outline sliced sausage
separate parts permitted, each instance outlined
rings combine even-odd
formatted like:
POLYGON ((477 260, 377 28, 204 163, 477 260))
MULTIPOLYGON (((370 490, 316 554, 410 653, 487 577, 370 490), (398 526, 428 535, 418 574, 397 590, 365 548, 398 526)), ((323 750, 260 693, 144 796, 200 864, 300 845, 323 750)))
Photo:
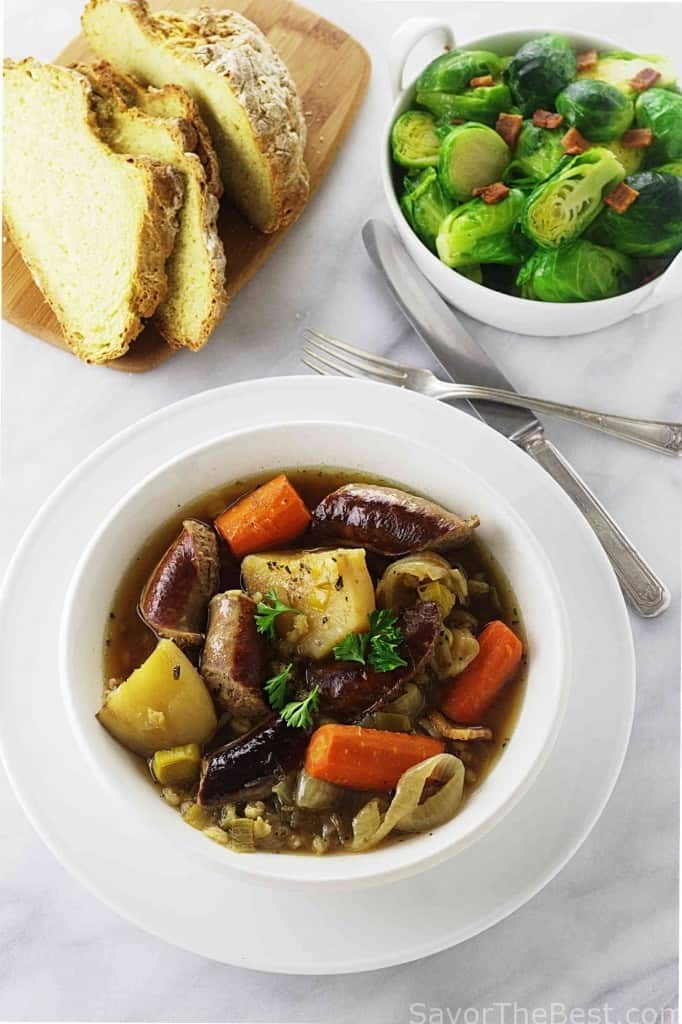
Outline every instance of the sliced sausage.
POLYGON ((324 498, 313 512, 312 535, 318 539, 339 538, 383 555, 398 556, 425 549, 438 550, 460 547, 468 541, 479 524, 478 516, 463 518, 432 502, 395 488, 358 483, 343 486, 324 498))
POLYGON ((200 671, 220 710, 247 717, 265 714, 267 708, 262 695, 262 686, 266 676, 267 645, 263 637, 257 633, 255 619, 256 603, 239 589, 216 594, 210 601, 206 634, 201 661, 200 671))
POLYGON ((152 573, 140 596, 139 612, 146 624, 160 637, 171 639, 181 647, 198 646, 202 641, 208 602, 216 591, 219 583, 219 562, 217 540, 212 529, 200 520, 188 519, 183 522, 180 534, 170 546, 152 573))

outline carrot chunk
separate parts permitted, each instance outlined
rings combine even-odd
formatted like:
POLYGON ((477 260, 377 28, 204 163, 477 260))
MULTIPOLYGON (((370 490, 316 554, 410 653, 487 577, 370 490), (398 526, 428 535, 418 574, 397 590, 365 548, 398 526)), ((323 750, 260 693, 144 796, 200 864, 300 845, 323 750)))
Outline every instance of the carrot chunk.
POLYGON ((519 666, 523 651, 522 642, 504 622, 496 620, 489 623, 478 637, 480 652, 463 672, 455 678, 441 705, 443 712, 454 722, 469 724, 480 723, 483 716, 504 685, 512 678, 519 666))
POLYGON ((306 752, 305 769, 311 776, 338 785, 356 789, 388 791, 392 790, 406 770, 430 757, 443 752, 445 748, 444 742, 425 736, 371 729, 353 725, 326 724, 318 728, 312 735, 306 752))
POLYGON ((291 541, 305 531, 311 519, 309 511, 285 474, 280 474, 241 499, 221 513, 215 521, 215 528, 229 546, 233 554, 238 557, 291 541))

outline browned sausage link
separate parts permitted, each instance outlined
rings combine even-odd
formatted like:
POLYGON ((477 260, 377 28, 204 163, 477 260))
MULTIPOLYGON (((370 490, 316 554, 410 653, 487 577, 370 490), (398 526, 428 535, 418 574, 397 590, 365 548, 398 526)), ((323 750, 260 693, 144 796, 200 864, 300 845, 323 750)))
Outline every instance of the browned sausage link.
POLYGON ((219 709, 248 718, 265 714, 267 710, 262 694, 262 686, 265 680, 267 664, 267 645, 264 638, 257 633, 255 619, 256 603, 239 589, 214 595, 209 605, 208 622, 200 667, 201 673, 219 709))
POLYGON ((402 612, 398 620, 405 641, 400 653, 409 664, 384 673, 376 672, 371 666, 349 661, 329 661, 312 665, 308 668, 308 684, 310 688, 317 686, 320 694, 320 707, 342 720, 354 719, 371 712, 385 703, 416 674, 433 652, 441 627, 441 616, 438 606, 433 602, 424 602, 402 612))
POLYGON ((463 518, 427 500, 395 488, 366 484, 348 484, 331 493, 321 501, 313 513, 312 534, 318 539, 337 538, 383 555, 398 556, 425 549, 440 550, 459 547, 466 543, 479 523, 478 515, 463 518))
POLYGON ((216 536, 211 528, 199 520, 189 519, 184 521, 179 535, 167 550, 147 581, 140 598, 139 611, 142 618, 158 636, 171 639, 183 648, 201 644, 208 603, 219 584, 219 562, 216 536))

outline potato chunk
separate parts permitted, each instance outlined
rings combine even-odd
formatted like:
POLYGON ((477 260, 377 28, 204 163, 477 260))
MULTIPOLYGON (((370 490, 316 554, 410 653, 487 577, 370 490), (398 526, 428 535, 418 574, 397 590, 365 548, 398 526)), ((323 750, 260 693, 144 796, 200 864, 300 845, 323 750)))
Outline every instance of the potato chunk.
POLYGON ((364 548, 307 551, 266 552, 247 556, 242 563, 242 576, 245 587, 250 595, 264 595, 272 589, 281 601, 303 612, 301 616, 283 614, 278 617, 277 626, 279 635, 287 638, 303 656, 318 659, 328 656, 335 645, 351 632, 365 632, 369 629, 368 615, 375 607, 374 587, 366 565, 364 548))
POLYGON ((195 743, 201 745, 212 735, 218 725, 212 699, 201 676, 181 650, 170 640, 162 639, 148 658, 108 697, 96 717, 111 735, 127 748, 147 758, 158 751, 195 743))

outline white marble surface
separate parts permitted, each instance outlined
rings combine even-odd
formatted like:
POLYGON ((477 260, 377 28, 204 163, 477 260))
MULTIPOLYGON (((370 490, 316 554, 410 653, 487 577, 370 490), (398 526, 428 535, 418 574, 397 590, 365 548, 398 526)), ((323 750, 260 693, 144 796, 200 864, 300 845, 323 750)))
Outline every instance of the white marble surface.
MULTIPOLYGON (((465 945, 415 964, 356 977, 286 978, 228 968, 171 948, 122 921, 74 882, 50 855, 23 816, 3 775, 0 780, 0 1019, 200 1021, 408 1021, 413 1002, 452 1012, 515 1001, 524 1008, 611 1006, 598 1019, 616 1021, 631 1007, 661 1009, 675 1005, 677 974, 678 705, 680 464, 558 422, 551 424, 551 434, 675 591, 675 607, 659 621, 633 620, 639 672, 636 724, 622 778, 599 824, 574 860, 544 891, 511 918, 465 945)), ((681 45, 680 7, 664 4, 620 4, 555 4, 552 11, 530 4, 365 3, 348 0, 310 0, 310 4, 358 36, 372 54, 375 71, 368 99, 340 157, 306 214, 258 277, 239 295, 216 339, 200 356, 180 355, 149 376, 129 376, 86 366, 5 324, 2 354, 2 523, 0 556, 3 566, 31 515, 65 474, 100 443, 136 419, 193 392, 250 377, 299 371, 296 348, 302 324, 317 325, 381 351, 426 363, 419 343, 389 301, 362 249, 358 228, 368 216, 386 215, 377 174, 377 144, 389 101, 384 59, 387 37, 402 18, 414 13, 450 14, 462 41, 491 29, 536 24, 587 27, 646 53, 681 45)), ((682 419, 681 300, 663 309, 591 336, 550 341, 513 336, 470 321, 471 332, 490 350, 519 388, 577 403, 659 417, 682 419)), ((80 0, 6 0, 6 52, 49 59, 77 30, 80 0)), ((648 1010, 642 1024, 654 1024, 653 1011, 648 1010)))

